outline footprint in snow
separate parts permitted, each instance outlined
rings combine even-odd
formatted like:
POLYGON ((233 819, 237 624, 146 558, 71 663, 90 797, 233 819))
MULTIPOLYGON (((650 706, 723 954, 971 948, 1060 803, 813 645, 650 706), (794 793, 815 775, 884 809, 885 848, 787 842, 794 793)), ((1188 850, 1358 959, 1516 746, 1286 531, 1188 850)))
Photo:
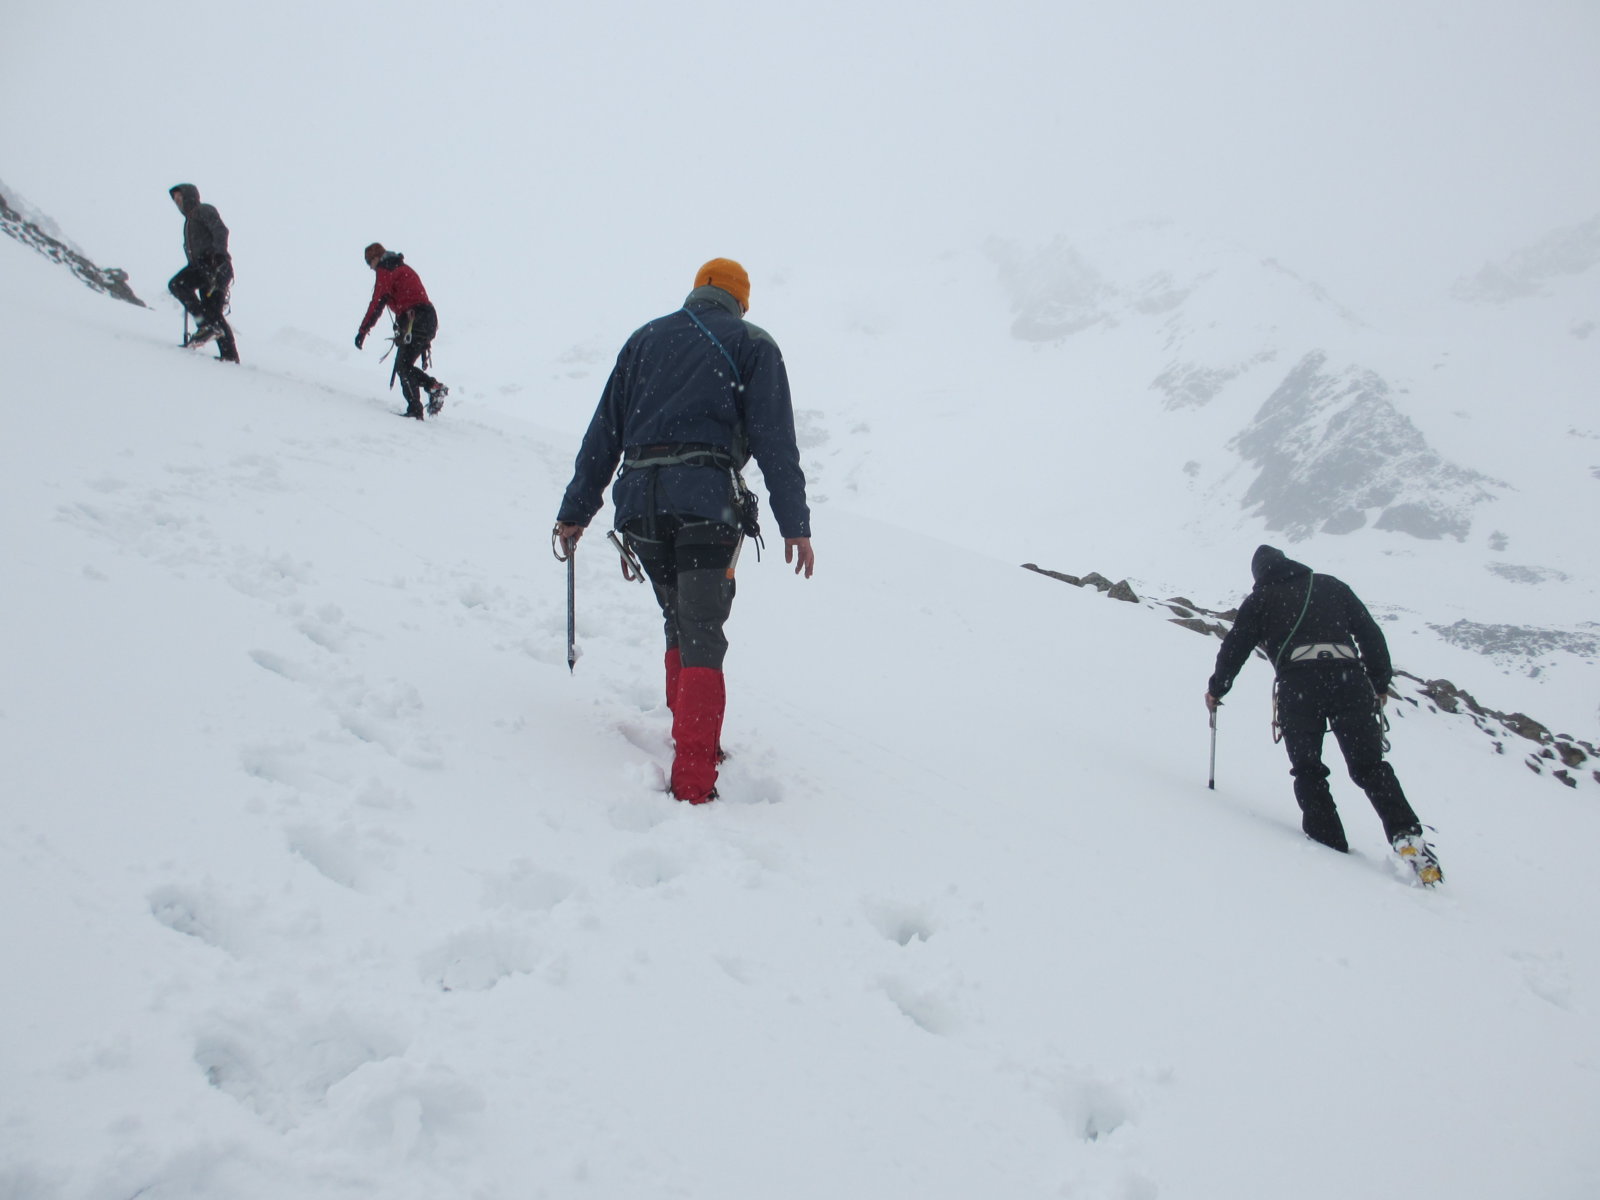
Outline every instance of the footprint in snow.
POLYGON ((361 835, 352 825, 346 824, 335 831, 309 825, 293 826, 286 831, 288 849, 333 883, 352 890, 364 892, 372 890, 380 874, 391 866, 392 855, 378 834, 361 835))
POLYGON ((613 877, 622 883, 645 889, 653 888, 673 881, 681 876, 686 869, 684 864, 677 856, 646 848, 634 851, 621 857, 612 868, 613 877))
POLYGON ((526 913, 546 913, 576 893, 577 885, 573 879, 559 872, 543 868, 527 859, 517 859, 505 871, 483 875, 483 898, 486 906, 510 909, 526 913))
POLYGON ((457 932, 419 957, 419 967, 422 978, 435 984, 443 991, 487 991, 508 976, 533 973, 539 966, 541 959, 539 949, 527 934, 488 926, 457 932))
POLYGON ((166 885, 152 890, 147 898, 152 916, 167 928, 230 954, 237 955, 241 952, 244 936, 245 918, 230 905, 208 890, 198 890, 172 885, 166 885))
POLYGON ((211 1085, 279 1131, 288 1132, 325 1108, 329 1090, 366 1065, 403 1054, 404 1043, 375 1025, 340 1013, 309 1023, 294 1014, 269 1007, 236 1019, 213 1016, 196 1043, 193 1059, 211 1085))
POLYGON ((938 929, 929 905, 908 902, 881 900, 868 900, 863 904, 867 918, 882 935, 902 946, 908 946, 914 941, 927 942, 938 929))

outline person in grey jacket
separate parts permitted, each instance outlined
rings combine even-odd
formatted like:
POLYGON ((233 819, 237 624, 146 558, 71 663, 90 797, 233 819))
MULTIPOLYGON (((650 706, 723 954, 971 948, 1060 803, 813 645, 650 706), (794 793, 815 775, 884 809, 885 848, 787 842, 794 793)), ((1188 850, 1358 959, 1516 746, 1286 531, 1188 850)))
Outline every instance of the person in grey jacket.
POLYGON ((759 464, 785 546, 785 561, 809 579, 814 567, 804 473, 800 466, 789 387, 781 351, 768 333, 744 320, 751 294, 748 275, 739 263, 719 257, 702 266, 682 307, 639 328, 622 348, 577 456, 573 474, 558 511, 555 536, 569 554, 603 503, 604 487, 622 460, 612 492, 616 524, 652 582, 664 618, 667 703, 673 714, 674 757, 670 789, 678 799, 697 804, 714 799, 725 701, 723 662, 728 645, 723 630, 735 594, 734 565, 746 531, 738 472, 752 454, 759 464))
POLYGON ((1306 836, 1339 852, 1348 852, 1346 835, 1328 783, 1329 770, 1320 757, 1325 733, 1331 728, 1344 756, 1351 779, 1366 793, 1395 852, 1412 866, 1421 882, 1431 885, 1443 879, 1438 864, 1391 765, 1386 760, 1381 714, 1394 673, 1384 633, 1351 588, 1336 577, 1317 573, 1267 544, 1256 550, 1251 565, 1255 584, 1220 647, 1204 700, 1213 713, 1254 649, 1260 647, 1276 671, 1274 722, 1281 728, 1306 836))
POLYGON ((169 189, 169 194, 184 217, 184 247, 187 263, 169 282, 169 291, 199 324, 185 344, 194 347, 216 339, 221 360, 239 362, 234 335, 224 315, 234 274, 228 247, 229 230, 213 205, 201 202, 199 191, 193 184, 181 183, 169 189))

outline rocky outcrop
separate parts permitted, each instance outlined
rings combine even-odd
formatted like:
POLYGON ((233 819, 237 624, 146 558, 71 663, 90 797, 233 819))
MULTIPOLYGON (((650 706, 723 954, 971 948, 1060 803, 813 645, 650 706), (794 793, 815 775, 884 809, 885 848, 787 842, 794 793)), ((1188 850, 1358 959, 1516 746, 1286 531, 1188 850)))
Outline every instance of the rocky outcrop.
POLYGON ((101 268, 75 249, 42 228, 38 220, 25 212, 4 189, 0 187, 0 230, 68 269, 90 288, 131 304, 147 308, 129 286, 126 271, 115 268, 101 268))
POLYGON ((1260 470, 1241 502, 1262 517, 1267 528, 1299 541, 1315 532, 1348 533, 1365 526, 1375 509, 1374 526, 1426 539, 1467 537, 1475 505, 1494 498, 1491 488, 1505 486, 1477 472, 1447 462, 1431 449, 1417 427, 1393 405, 1387 383, 1377 373, 1358 368, 1331 370, 1325 353, 1313 352, 1304 357, 1263 404, 1250 425, 1229 444, 1260 470))
MULTIPOLYGON (((1255 472, 1239 503, 1294 542, 1319 532, 1347 534, 1367 527, 1426 539, 1467 538, 1478 506, 1493 499, 1505 484, 1440 456, 1408 414, 1387 379, 1348 355, 1371 340, 1365 325, 1318 286, 1273 260, 1255 260, 1236 247, 1190 239, 1173 230, 1147 227, 1128 231, 1088 252, 1063 237, 1034 248, 992 238, 986 248, 1012 309, 1012 335, 1025 342, 1058 344, 1119 329, 1119 344, 1138 345, 1164 365, 1147 385, 1169 410, 1198 410, 1226 396, 1230 413, 1253 404, 1255 417, 1227 443, 1255 472), (1182 270, 1158 264, 1184 262, 1182 270)), ((1587 262, 1586 234, 1581 230, 1535 263, 1541 270, 1587 262)))
POLYGON ((1587 658, 1600 657, 1600 625, 1586 623, 1595 632, 1472 622, 1462 619, 1447 625, 1429 625, 1431 629, 1450 644, 1491 657, 1504 664, 1523 663, 1554 652, 1564 652, 1587 658))

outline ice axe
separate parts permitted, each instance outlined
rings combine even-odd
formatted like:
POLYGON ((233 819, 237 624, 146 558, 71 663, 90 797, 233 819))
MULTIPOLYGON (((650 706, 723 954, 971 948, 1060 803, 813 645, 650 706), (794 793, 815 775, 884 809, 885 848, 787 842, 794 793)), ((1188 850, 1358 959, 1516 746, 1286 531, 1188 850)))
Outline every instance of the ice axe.
POLYGON ((552 530, 552 552, 557 561, 566 563, 567 625, 567 661, 570 673, 574 672, 577 655, 575 639, 575 559, 576 543, 569 545, 561 538, 558 527, 552 530))

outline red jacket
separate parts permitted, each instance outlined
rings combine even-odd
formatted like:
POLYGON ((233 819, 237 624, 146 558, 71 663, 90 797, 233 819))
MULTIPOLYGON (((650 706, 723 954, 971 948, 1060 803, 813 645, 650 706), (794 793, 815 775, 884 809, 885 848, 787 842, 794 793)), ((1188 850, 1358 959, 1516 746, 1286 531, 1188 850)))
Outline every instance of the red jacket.
POLYGON ((360 327, 360 333, 364 336, 372 329, 384 307, 388 307, 397 319, 419 304, 430 303, 425 287, 416 272, 404 263, 402 254, 390 252, 381 259, 375 271, 376 277, 373 296, 360 327))

